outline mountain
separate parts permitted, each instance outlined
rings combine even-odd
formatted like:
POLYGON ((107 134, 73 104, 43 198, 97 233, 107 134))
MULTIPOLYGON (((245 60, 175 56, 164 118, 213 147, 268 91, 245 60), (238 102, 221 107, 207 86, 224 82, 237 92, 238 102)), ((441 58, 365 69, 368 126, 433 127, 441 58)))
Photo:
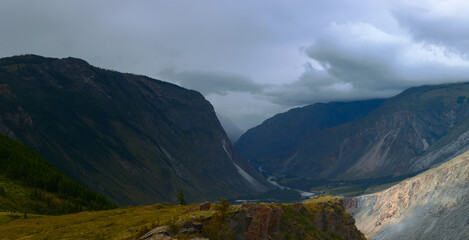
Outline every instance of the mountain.
POLYGON ((232 144, 236 143, 236 142, 243 133, 243 131, 230 119, 220 114, 217 114, 217 116, 226 133, 232 144))
POLYGON ((270 165, 283 165, 285 160, 289 158, 302 147, 302 145, 306 138, 319 132, 324 129, 336 126, 345 123, 361 119, 384 102, 384 99, 375 99, 375 100, 348 102, 319 103, 299 108, 292 109, 287 112, 278 114, 271 118, 266 120, 260 125, 248 130, 238 141, 235 146, 238 151, 245 157, 253 163, 268 169, 270 165))
POLYGON ((240 205, 206 203, 187 206, 164 204, 159 204, 148 206, 128 207, 107 211, 86 212, 59 216, 36 216, 12 222, 11 218, 17 218, 22 216, 17 214, 10 214, 10 219, 3 219, 0 214, 0 230, 3 239, 114 239, 119 240, 142 239, 163 239, 167 240, 176 239, 198 240, 219 239, 251 240, 266 239, 276 240, 293 239, 333 239, 356 240, 365 239, 363 235, 356 227, 350 214, 345 212, 341 199, 328 196, 312 199, 305 203, 289 204, 248 203, 240 205))
POLYGON ((121 73, 93 67, 83 60, 72 58, 58 59, 27 55, 0 59, 0 131, 28 145, 73 179, 93 190, 104 194, 119 204, 149 204, 157 202, 175 202, 177 194, 181 189, 190 202, 237 196, 267 190, 269 185, 232 147, 216 116, 212 106, 200 93, 168 83, 142 76, 121 73))
MULTIPOLYGON (((467 148, 469 129, 469 104, 468 100, 469 84, 463 83, 415 87, 411 88, 394 97, 387 100, 361 119, 326 128, 309 135, 296 144, 293 151, 286 152, 277 159, 269 160, 265 163, 260 164, 264 169, 274 172, 290 175, 294 177, 311 181, 302 185, 309 188, 317 182, 325 183, 319 179, 324 180, 366 182, 391 181, 418 173, 444 161, 467 148)), ((246 154, 245 148, 238 148, 249 160, 251 155, 246 154)), ((275 141, 289 141, 281 136, 275 141)))
POLYGON ((367 239, 469 239, 469 151, 435 168, 400 183, 388 189, 378 193, 345 199, 345 204, 347 211, 353 214, 358 228, 365 233, 367 239))
POLYGON ((116 208, 118 206, 111 202, 101 195, 93 192, 85 188, 69 178, 51 165, 50 163, 35 152, 23 144, 0 133, 0 212, 12 211, 25 213, 58 214, 71 213, 86 210, 99 210, 116 208))

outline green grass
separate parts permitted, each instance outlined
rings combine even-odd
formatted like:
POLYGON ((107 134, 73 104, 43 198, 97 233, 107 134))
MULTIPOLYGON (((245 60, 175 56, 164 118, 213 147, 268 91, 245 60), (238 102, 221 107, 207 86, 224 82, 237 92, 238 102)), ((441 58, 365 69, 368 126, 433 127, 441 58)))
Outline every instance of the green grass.
POLYGON ((0 134, 0 211, 12 211, 32 213, 51 214, 58 214, 76 212, 83 210, 96 210, 109 209, 117 207, 116 205, 105 198, 104 196, 91 191, 80 185, 55 168, 46 160, 38 154, 23 144, 1 133, 0 134))
POLYGON ((333 185, 327 185, 309 188, 311 192, 321 192, 324 194, 340 196, 345 197, 350 197, 357 196, 365 194, 369 194, 381 191, 399 183, 400 181, 395 181, 393 182, 380 184, 380 183, 365 186, 357 184, 352 184, 339 186, 333 185))
POLYGON ((292 204, 288 204, 282 205, 286 215, 282 221, 282 239, 322 239, 326 240, 337 239, 344 239, 343 234, 347 232, 350 233, 355 232, 353 239, 365 239, 363 234, 356 230, 351 216, 345 212, 341 199, 338 197, 326 195, 317 196, 306 201, 303 203, 304 208, 299 210, 294 208, 292 204))
MULTIPOLYGON (((235 233, 229 228, 227 224, 214 221, 223 219, 220 204, 214 204, 208 211, 200 211, 197 205, 186 206, 166 204, 157 204, 152 206, 134 207, 124 207, 111 210, 84 212, 57 216, 35 215, 28 215, 26 219, 22 213, 0 213, 0 239, 89 239, 110 239, 123 240, 136 239, 155 227, 164 225, 175 226, 180 222, 198 221, 203 223, 202 236, 218 236, 210 239, 227 239, 233 237, 235 233)), ((361 233, 357 231, 349 214, 345 212, 340 198, 332 196, 319 196, 305 202, 299 211, 294 204, 275 204, 259 203, 260 206, 270 208, 282 208, 284 212, 279 231, 271 232, 273 239, 342 239, 342 234, 346 232, 355 232, 355 239, 364 239, 361 233)), ((236 219, 237 211, 247 211, 240 205, 230 206, 227 212, 228 219, 236 219)), ((178 234, 179 239, 185 239, 190 236, 178 234)), ((249 214, 257 214, 253 212, 249 214)))
POLYGON ((17 213, 0 213, 0 230, 1 234, 0 239, 130 239, 138 234, 143 229, 149 229, 161 225, 166 225, 174 221, 181 221, 190 220, 194 218, 203 218, 208 217, 214 214, 214 210, 204 211, 194 211, 184 214, 184 212, 194 206, 181 206, 166 204, 157 204, 152 206, 119 208, 113 210, 85 212, 57 216, 35 215, 26 219, 21 218, 24 215, 17 213))
POLYGON ((18 181, 11 180, 0 174, 0 211, 11 211, 25 213, 57 214, 65 210, 63 209, 69 206, 73 206, 73 203, 62 198, 57 194, 50 193, 36 188, 24 186, 18 181))

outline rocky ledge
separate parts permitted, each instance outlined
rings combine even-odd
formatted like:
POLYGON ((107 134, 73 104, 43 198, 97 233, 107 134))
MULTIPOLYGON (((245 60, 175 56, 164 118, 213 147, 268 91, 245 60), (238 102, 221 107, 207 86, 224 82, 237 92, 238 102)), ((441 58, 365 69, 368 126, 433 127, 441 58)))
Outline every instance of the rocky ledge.
POLYGON ((164 240, 187 239, 195 240, 212 239, 252 240, 297 239, 365 239, 363 234, 355 227, 353 218, 344 210, 342 200, 336 197, 320 196, 303 203, 285 204, 248 203, 232 206, 226 205, 212 205, 205 203, 188 209, 184 214, 189 217, 192 212, 206 211, 205 218, 195 218, 190 221, 185 221, 156 227, 137 239, 144 240, 164 240))

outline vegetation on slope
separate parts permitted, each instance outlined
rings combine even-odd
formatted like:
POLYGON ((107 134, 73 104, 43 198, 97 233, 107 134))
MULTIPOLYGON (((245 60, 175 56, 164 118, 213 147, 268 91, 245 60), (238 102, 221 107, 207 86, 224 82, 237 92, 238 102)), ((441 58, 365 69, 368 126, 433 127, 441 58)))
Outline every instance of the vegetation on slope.
POLYGON ((99 210, 115 208, 117 206, 108 200, 103 196, 85 188, 69 178, 54 167, 37 153, 21 143, 1 133, 0 134, 0 211, 18 211, 28 213, 57 214, 77 212, 83 210, 99 210))
POLYGON ((303 204, 304 208, 299 210, 292 205, 284 205, 285 217, 282 223, 282 232, 285 239, 322 239, 326 240, 339 239, 365 239, 364 235, 356 229, 354 219, 344 210, 342 201, 340 198, 332 196, 318 196, 308 200, 303 204))

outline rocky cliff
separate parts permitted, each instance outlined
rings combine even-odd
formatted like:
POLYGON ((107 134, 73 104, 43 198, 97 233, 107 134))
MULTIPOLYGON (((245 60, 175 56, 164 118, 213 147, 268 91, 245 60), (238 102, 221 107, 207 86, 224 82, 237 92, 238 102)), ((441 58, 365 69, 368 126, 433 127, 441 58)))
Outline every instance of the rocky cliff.
POLYGON ((178 191, 183 190, 189 202, 199 201, 263 191, 268 188, 268 184, 232 147, 216 116, 212 106, 200 93, 146 77, 99 69, 82 60, 73 58, 57 59, 29 55, 0 59, 0 131, 22 142, 36 150, 69 176, 90 188, 104 194, 121 204, 149 204, 163 201, 174 202, 178 191))
POLYGON ((352 198, 345 199, 346 210, 354 216, 358 228, 365 234, 368 239, 469 239, 469 151, 435 168, 400 183, 379 193, 352 198))
MULTIPOLYGON (((232 206, 228 208, 225 217, 220 217, 219 212, 207 211, 214 213, 210 217, 199 219, 195 222, 183 222, 170 225, 156 227, 139 238, 143 240, 172 239, 207 239, 262 240, 307 239, 337 239, 354 240, 365 239, 364 235, 355 227, 353 218, 349 214, 344 211, 342 199, 326 196, 320 196, 305 203, 287 204, 246 203, 241 205, 232 206)), ((190 214, 201 209, 196 207, 188 210, 185 214, 190 214)), ((212 206, 212 209, 216 208, 220 206, 212 206)))

